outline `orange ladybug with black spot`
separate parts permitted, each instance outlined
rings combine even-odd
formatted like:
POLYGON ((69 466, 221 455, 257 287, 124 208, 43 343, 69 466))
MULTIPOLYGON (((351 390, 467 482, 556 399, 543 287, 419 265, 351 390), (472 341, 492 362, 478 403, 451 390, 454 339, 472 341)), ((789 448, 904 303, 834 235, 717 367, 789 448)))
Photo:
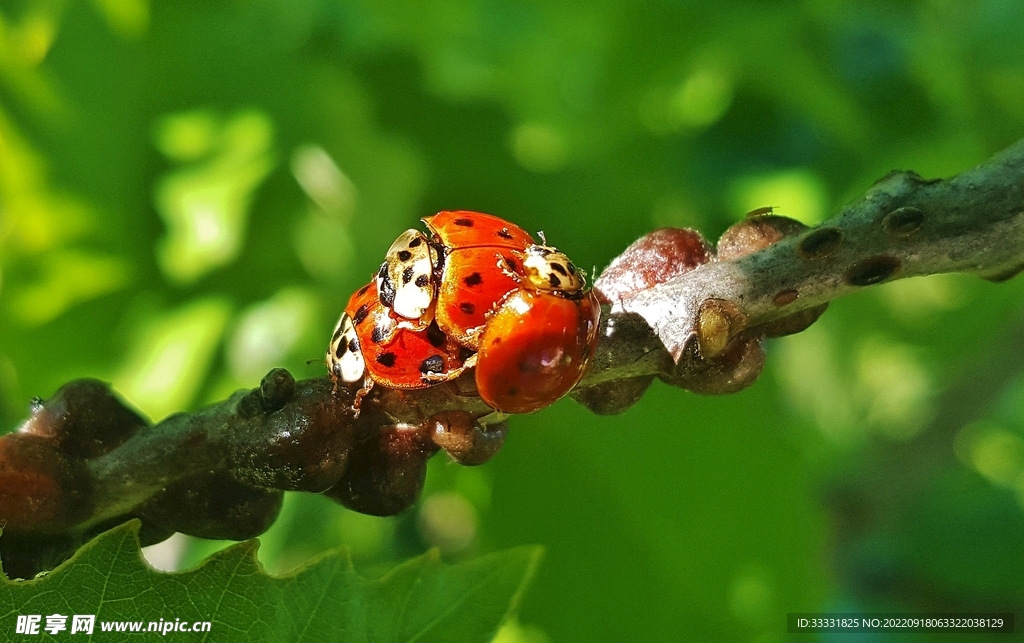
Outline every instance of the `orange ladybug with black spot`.
POLYGON ((402 389, 423 388, 456 378, 476 361, 474 354, 450 339, 430 320, 406 320, 397 315, 381 302, 376 283, 372 281, 353 294, 337 325, 327 352, 327 361, 331 378, 349 383, 364 382, 364 393, 375 383, 391 388, 402 389))

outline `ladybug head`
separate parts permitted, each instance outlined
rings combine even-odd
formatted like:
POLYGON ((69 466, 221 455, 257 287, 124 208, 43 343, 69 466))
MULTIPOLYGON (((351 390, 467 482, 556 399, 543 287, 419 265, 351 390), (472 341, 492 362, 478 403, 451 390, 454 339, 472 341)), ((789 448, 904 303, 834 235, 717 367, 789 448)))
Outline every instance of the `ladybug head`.
POLYGON ((531 245, 526 250, 523 266, 527 283, 536 290, 552 292, 570 297, 581 293, 585 287, 585 275, 565 254, 552 247, 544 245, 531 245))

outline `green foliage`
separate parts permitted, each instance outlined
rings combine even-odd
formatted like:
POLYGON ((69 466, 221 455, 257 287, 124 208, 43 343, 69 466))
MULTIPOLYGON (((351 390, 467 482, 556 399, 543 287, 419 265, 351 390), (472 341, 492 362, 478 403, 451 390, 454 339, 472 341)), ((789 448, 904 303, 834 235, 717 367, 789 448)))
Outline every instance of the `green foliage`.
MULTIPOLYGON (((368 280, 394 236, 440 208, 490 211, 545 234, 580 265, 601 267, 637 237, 660 225, 698 227, 711 239, 753 207, 767 206, 809 222, 821 221, 894 167, 942 177, 971 166, 1024 134, 1024 5, 1015 0, 864 2, 686 3, 320 0, 98 1, 11 0, 0 4, 0 428, 14 428, 29 401, 76 377, 102 377, 154 419, 254 386, 270 367, 285 366, 300 378, 323 375, 318 359, 348 295, 368 280)), ((526 543, 542 543, 549 553, 522 605, 521 619, 557 641, 780 640, 785 612, 833 609, 1022 606, 1014 585, 1024 492, 1024 390, 1018 337, 1024 278, 998 285, 952 275, 887 284, 840 300, 807 332, 769 344, 766 373, 752 389, 726 398, 705 398, 658 386, 624 416, 598 419, 570 402, 514 420, 504 451, 487 466, 468 470, 435 457, 422 503, 403 517, 380 519, 352 514, 317 496, 288 496, 281 519, 262 539, 261 560, 273 571, 285 571, 346 542, 359 569, 380 573, 436 544, 453 560, 526 543), (960 410, 954 427, 935 420, 950 385, 960 410), (963 387, 963 378, 989 383, 983 391, 963 387)), ((175 539, 160 550, 177 567, 197 563, 224 544, 175 539)))
POLYGON ((539 547, 519 547, 450 566, 441 563, 436 550, 407 561, 378 579, 368 581, 355 573, 346 549, 325 554, 306 567, 284 577, 267 576, 256 559, 257 541, 247 541, 215 553, 195 569, 171 574, 156 572, 142 562, 137 535, 137 521, 109 530, 80 548, 73 558, 51 572, 29 581, 0 581, 0 614, 6 634, 18 615, 96 615, 95 633, 102 638, 103 623, 119 621, 143 622, 143 632, 152 621, 211 622, 210 632, 199 640, 234 641, 467 641, 490 641, 502 621, 517 604, 541 556, 539 547))

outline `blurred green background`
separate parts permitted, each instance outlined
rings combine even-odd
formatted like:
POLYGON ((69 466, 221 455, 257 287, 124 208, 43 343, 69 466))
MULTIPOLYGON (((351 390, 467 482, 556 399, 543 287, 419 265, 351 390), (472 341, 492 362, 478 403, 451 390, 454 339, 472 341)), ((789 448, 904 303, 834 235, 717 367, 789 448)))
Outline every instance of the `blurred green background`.
MULTIPOLYGON (((319 358, 349 293, 368 280, 394 236, 439 209, 474 209, 498 214, 547 237, 581 265, 601 268, 637 237, 659 226, 694 226, 713 239, 748 210, 765 205, 813 225, 892 169, 913 169, 928 177, 955 174, 1024 136, 1024 4, 1016 0, 577 3, 455 0, 417 3, 346 0, 126 1, 0 0, 0 428, 15 428, 33 395, 45 397, 72 377, 102 377, 153 419, 221 399, 279 365, 304 378, 324 375, 319 358)), ((498 636, 503 641, 783 641, 787 611, 1024 611, 1024 278, 999 285, 957 275, 892 282, 839 301, 808 332, 770 343, 765 375, 743 394, 708 399, 657 384, 627 414, 598 418, 568 399, 537 414, 514 418, 504 452, 483 468, 462 468, 435 457, 423 498, 411 512, 389 520, 360 516, 313 495, 291 495, 260 551, 267 568, 285 572, 327 548, 348 543, 363 574, 377 575, 399 560, 436 545, 453 560, 521 543, 542 543, 548 551, 518 618, 498 636)), ((149 553, 163 567, 189 566, 220 545, 177 536, 149 553)))

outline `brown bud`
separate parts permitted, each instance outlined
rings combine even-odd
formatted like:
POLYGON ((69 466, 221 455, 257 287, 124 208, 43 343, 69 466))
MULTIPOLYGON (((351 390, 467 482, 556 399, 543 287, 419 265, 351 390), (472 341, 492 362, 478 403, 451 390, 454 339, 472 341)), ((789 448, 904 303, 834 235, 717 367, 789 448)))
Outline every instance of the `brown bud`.
POLYGON ((434 444, 442 448, 457 462, 464 465, 479 465, 487 461, 497 453, 504 444, 508 426, 507 420, 483 427, 469 412, 455 410, 438 413, 429 418, 424 425, 434 444))
POLYGON ((293 376, 284 368, 275 368, 268 372, 261 381, 260 391, 266 410, 270 413, 281 408, 295 396, 296 384, 293 376))
POLYGON ((599 415, 612 415, 622 413, 638 401, 653 381, 654 376, 642 376, 621 380, 607 382, 584 388, 577 388, 570 395, 578 402, 584 405, 592 412, 599 415))
POLYGON ((736 392, 754 383, 764 366, 764 354, 759 338, 741 337, 732 341, 721 354, 714 359, 702 359, 688 344, 687 352, 680 361, 674 376, 659 376, 668 384, 702 394, 726 394, 736 392))
POLYGON ((403 427, 383 428, 376 434, 356 443, 352 449, 347 470, 339 483, 327 491, 325 495, 360 513, 382 516, 394 515, 413 505, 421 492, 425 480, 427 459, 438 449, 419 427, 403 427))
POLYGON ((631 294, 665 282, 711 260, 712 254, 710 246, 699 232, 691 229, 663 228, 652 232, 637 240, 611 262, 593 284, 603 303, 610 303, 631 294))
POLYGON ((705 359, 712 359, 724 350, 735 335, 746 327, 746 318, 736 305, 731 302, 720 299, 708 299, 703 302, 698 311, 695 326, 696 336, 701 357, 705 359))
POLYGON ((856 263, 848 269, 844 276, 845 281, 851 286, 866 286, 880 283, 892 277, 898 273, 902 264, 901 260, 893 256, 881 255, 866 258, 856 263))
POLYGON ((802 237, 796 246, 796 255, 802 259, 809 261, 815 261, 823 259, 833 254, 842 245, 844 237, 842 230, 832 227, 825 227, 812 230, 802 237))
POLYGON ((925 215, 923 211, 915 207, 909 206, 898 208, 885 216, 883 220, 883 227, 887 233, 895 237, 909 237, 916 233, 922 226, 925 220, 925 215))
MULTIPOLYGON (((718 258, 722 260, 735 259, 763 249, 787 237, 799 235, 808 229, 806 225, 791 218, 774 215, 752 217, 733 225, 723 234, 718 243, 718 258)), ((801 311, 761 326, 750 331, 768 337, 778 337, 801 332, 818 319, 827 307, 826 303, 817 307, 801 311)), ((827 228, 823 235, 815 237, 813 232, 802 242, 813 252, 828 254, 841 241, 841 234, 827 228)), ((781 309, 799 300, 800 293, 795 290, 787 289, 774 294, 773 303, 781 309)))
POLYGON ((743 220, 729 227, 721 236, 717 245, 718 260, 729 260, 748 255, 763 249, 786 237, 797 235, 807 229, 806 225, 794 219, 777 215, 754 216, 743 220))
POLYGON ((19 428, 21 432, 48 438, 69 456, 92 458, 107 453, 128 439, 135 432, 148 424, 144 419, 128 407, 110 391, 108 385, 97 380, 81 379, 66 383, 48 400, 34 407, 32 416, 19 428))
POLYGON ((803 331, 816 321, 827 309, 829 303, 825 303, 818 306, 804 310, 757 327, 756 329, 751 329, 751 333, 755 332, 770 338, 775 338, 798 333, 803 331))
MULTIPOLYGON (((241 420, 233 432, 235 447, 232 452, 231 468, 236 478, 253 487, 301 491, 322 492, 336 484, 341 477, 348 463, 348 456, 353 440, 351 394, 346 388, 333 392, 333 384, 325 378, 304 380, 295 384, 296 389, 287 406, 271 413, 266 406, 262 407, 267 415, 252 423, 241 420), (267 426, 271 427, 270 442, 254 452, 251 447, 252 440, 268 441, 267 426), (336 403, 324 404, 325 397, 336 403)), ((378 414, 366 413, 357 420, 360 428, 377 427, 386 421, 378 414)), ((264 398, 259 389, 248 394, 242 399, 264 398)))

